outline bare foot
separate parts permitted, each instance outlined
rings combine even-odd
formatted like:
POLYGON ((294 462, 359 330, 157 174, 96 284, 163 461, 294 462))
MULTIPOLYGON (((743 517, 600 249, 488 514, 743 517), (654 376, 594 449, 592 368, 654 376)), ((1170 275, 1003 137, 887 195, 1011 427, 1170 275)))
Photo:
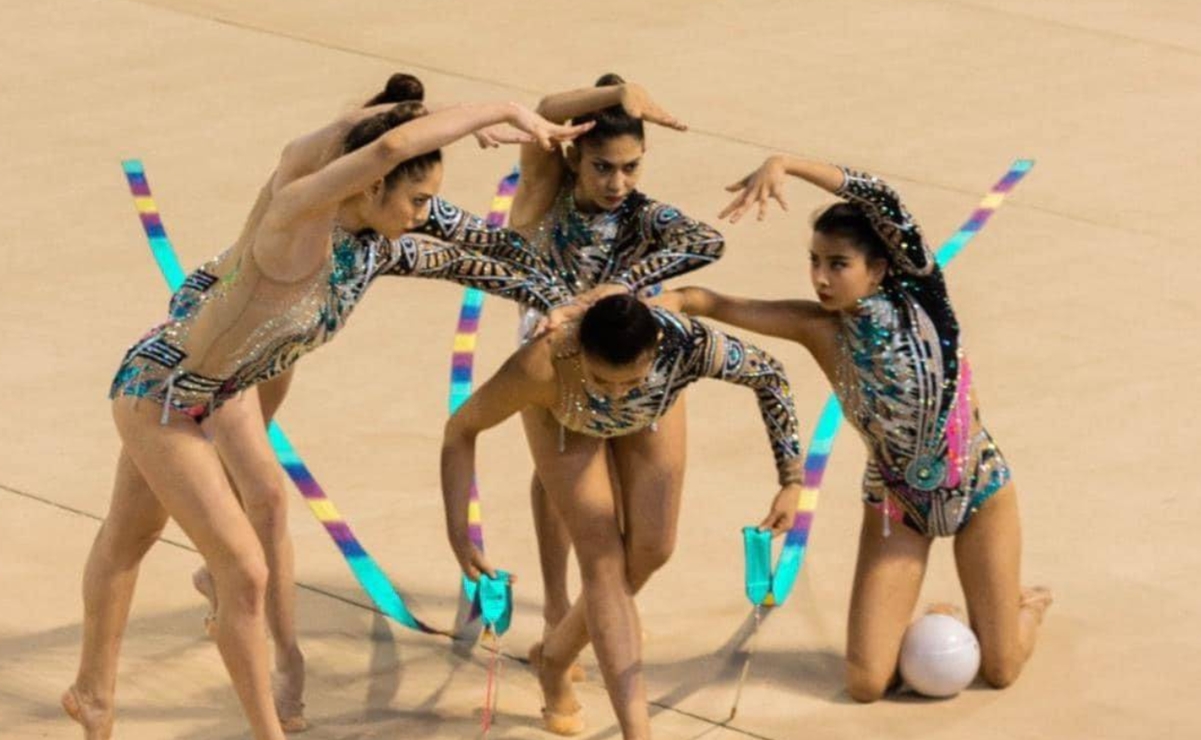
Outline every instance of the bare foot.
POLYGON ((101 702, 90 699, 72 685, 63 694, 60 700, 61 705, 66 714, 83 727, 86 740, 108 740, 112 737, 113 721, 113 712, 111 706, 106 706, 101 702))
POLYGON ((542 690, 545 704, 542 710, 544 726, 549 732, 560 735, 575 735, 584 731, 585 725, 582 716, 582 707, 575 698, 570 673, 570 668, 557 670, 543 659, 543 643, 537 643, 530 649, 529 658, 531 665, 537 673, 542 690))
POLYGON ((276 658, 276 671, 273 677, 274 700, 281 726, 286 733, 299 733, 308 729, 309 724, 304 715, 303 695, 305 683, 305 664, 303 655, 297 648, 290 652, 276 658))
POLYGON ((201 566, 192 574, 192 581, 195 589, 208 600, 210 609, 208 613, 204 618, 204 629, 208 636, 215 639, 216 633, 217 595, 211 574, 205 566, 201 566))
POLYGON ((1053 604, 1053 595, 1049 588, 1040 586, 1023 588, 1020 605, 1021 610, 1030 612, 1035 618, 1037 623, 1041 623, 1046 610, 1053 604))

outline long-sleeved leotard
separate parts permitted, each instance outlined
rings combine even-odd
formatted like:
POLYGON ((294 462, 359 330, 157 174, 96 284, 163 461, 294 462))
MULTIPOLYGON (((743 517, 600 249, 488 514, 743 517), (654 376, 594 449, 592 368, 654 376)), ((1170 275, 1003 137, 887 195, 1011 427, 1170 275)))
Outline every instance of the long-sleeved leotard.
POLYGON ((659 308, 651 310, 662 334, 646 381, 620 397, 611 397, 590 391, 584 379, 574 327, 565 327, 561 337, 555 339, 555 362, 559 388, 559 399, 552 413, 564 428, 593 437, 612 437, 630 434, 651 426, 671 405, 686 386, 702 378, 714 378, 745 386, 754 390, 775 460, 781 484, 800 481, 801 452, 794 401, 786 374, 778 361, 762 349, 716 330, 697 320, 685 318, 659 308))
MULTIPOLYGON (((551 208, 535 227, 526 233, 532 248, 546 260, 561 282, 576 296, 600 284, 616 283, 643 294, 654 291, 662 281, 702 267, 718 260, 724 252, 724 238, 716 229, 685 215, 675 207, 655 201, 635 190, 613 211, 586 213, 578 209, 573 194, 573 184, 569 181, 559 192, 551 208)), ((539 316, 526 314, 520 338, 527 339, 539 316)))
POLYGON ((931 537, 950 535, 959 531, 978 508, 1009 479, 1010 472, 1000 452, 981 423, 971 392, 971 369, 960 345, 959 327, 948 297, 944 277, 920 230, 891 187, 871 176, 844 168, 844 184, 837 193, 863 210, 889 249, 890 270, 879 292, 861 301, 857 311, 843 315, 839 336, 842 354, 835 386, 848 418, 863 436, 871 452, 864 480, 865 499, 884 508, 887 515, 931 537))
POLYGON ((483 221, 437 199, 424 230, 391 241, 373 232, 353 234, 336 226, 331 236, 333 244, 329 259, 311 278, 295 283, 279 283, 262 274, 247 250, 231 249, 193 273, 171 299, 169 320, 153 329, 127 352, 110 389, 110 398, 122 395, 149 398, 163 405, 165 418, 171 408, 200 421, 233 395, 283 372, 302 355, 329 341, 341 329, 371 283, 383 274, 447 280, 480 289, 544 311, 566 300, 569 294, 516 232, 484 228, 483 221))

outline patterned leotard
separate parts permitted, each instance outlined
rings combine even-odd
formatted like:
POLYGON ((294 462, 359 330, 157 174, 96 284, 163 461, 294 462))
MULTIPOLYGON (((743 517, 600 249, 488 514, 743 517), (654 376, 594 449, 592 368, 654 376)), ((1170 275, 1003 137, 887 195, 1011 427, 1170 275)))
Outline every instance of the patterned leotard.
MULTIPOLYGON (((657 202, 638 191, 632 191, 617 209, 592 214, 579 211, 573 195, 574 184, 569 180, 559 192, 550 210, 527 235, 533 249, 543 256, 559 279, 573 295, 579 295, 603 283, 617 283, 643 295, 654 294, 662 281, 702 267, 718 260, 724 252, 724 237, 709 225, 688 217, 672 206, 657 202)), ((526 340, 541 316, 528 310, 523 317, 519 340, 526 340)))
POLYGON ((168 320, 153 329, 127 352, 110 388, 110 396, 145 397, 163 405, 164 424, 169 410, 179 411, 200 422, 236 393, 280 374, 304 354, 329 341, 342 328, 370 284, 382 274, 450 280, 545 310, 567 299, 565 292, 549 273, 544 262, 515 232, 487 228, 482 220, 436 198, 426 225, 420 230, 391 241, 373 232, 353 234, 335 226, 330 257, 310 278, 294 283, 279 283, 262 274, 246 251, 228 250, 190 275, 171 300, 168 320))
POLYGON ((794 402, 786 374, 778 361, 762 349, 716 330, 697 320, 685 318, 657 307, 651 309, 661 334, 650 372, 644 382, 620 397, 614 398, 592 392, 585 381, 574 327, 565 327, 561 338, 556 338, 555 361, 560 397, 551 413, 563 428, 585 435, 605 438, 631 434, 651 426, 671 405, 686 386, 701 378, 715 378, 752 388, 755 393, 782 485, 800 480, 801 451, 794 402))
POLYGON ((839 335, 841 354, 835 387, 847 417, 864 438, 870 453, 864 479, 864 500, 883 508, 887 519, 900 521, 926 536, 950 536, 959 531, 984 502, 1009 480, 1010 472, 999 449, 981 423, 971 392, 971 369, 959 341, 959 326, 948 298, 944 277, 918 226, 888 185, 869 175, 844 169, 845 182, 837 194, 863 209, 890 251, 890 270, 879 292, 861 301, 857 311, 843 315, 839 335))

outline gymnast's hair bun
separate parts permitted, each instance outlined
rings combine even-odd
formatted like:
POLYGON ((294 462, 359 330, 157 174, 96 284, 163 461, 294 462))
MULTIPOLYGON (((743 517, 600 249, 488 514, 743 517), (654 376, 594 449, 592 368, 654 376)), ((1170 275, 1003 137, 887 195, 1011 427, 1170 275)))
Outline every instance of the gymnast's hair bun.
POLYGON ((607 73, 598 78, 595 84, 596 87, 619 85, 625 84, 626 81, 619 75, 615 73, 607 73))
POLYGON ((374 97, 366 103, 365 107, 381 104, 394 103, 420 102, 424 100, 424 86, 418 78, 406 73, 395 73, 388 80, 384 89, 374 97))

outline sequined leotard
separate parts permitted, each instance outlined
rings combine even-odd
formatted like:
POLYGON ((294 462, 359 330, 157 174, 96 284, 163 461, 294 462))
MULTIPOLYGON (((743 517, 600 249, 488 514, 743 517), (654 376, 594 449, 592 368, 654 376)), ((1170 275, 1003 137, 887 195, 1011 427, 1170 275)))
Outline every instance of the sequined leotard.
POLYGON ((879 292, 861 301, 857 311, 843 315, 839 335, 841 354, 835 387, 847 417, 864 438, 870 453, 864 479, 864 500, 883 508, 886 517, 928 536, 949 536, 959 531, 982 504, 1009 480, 1010 473, 1003 456, 982 424, 971 391, 971 368, 960 344, 958 323, 949 301, 944 277, 917 224, 888 185, 869 175, 844 169, 845 182, 837 194, 860 207, 890 250, 890 270, 879 292))
POLYGON ((752 388, 755 392, 775 459, 781 485, 800 481, 801 452, 793 397, 785 372, 777 360, 762 349, 716 330, 697 320, 682 317, 660 308, 651 308, 661 335, 650 372, 642 384, 617 399, 590 391, 584 378, 575 326, 566 327, 552 340, 559 396, 552 413, 562 427, 589 436, 606 438, 631 434, 651 426, 671 405, 686 386, 701 378, 716 378, 752 388))
POLYGON ((191 274, 171 299, 169 320, 153 329, 128 351, 112 383, 109 395, 147 398, 163 405, 163 421, 172 408, 200 422, 231 397, 284 371, 304 354, 329 341, 342 328, 369 285, 382 274, 451 280, 545 310, 567 299, 563 287, 553 280, 543 260, 513 231, 489 229, 482 220, 436 198, 424 228, 391 241, 373 232, 354 234, 335 227, 330 258, 310 278, 294 283, 279 283, 262 274, 246 250, 230 249, 191 274))
MULTIPOLYGON (((644 295, 655 292, 662 281, 702 267, 718 260, 724 252, 724 237, 709 225, 688 217, 672 206, 657 202, 638 191, 631 192, 617 209, 592 214, 580 212, 573 195, 574 184, 569 180, 559 192, 552 207, 534 228, 525 233, 533 248, 543 256, 572 295, 581 294, 600 284, 617 283, 644 295)), ((523 318, 519 339, 526 340, 540 316, 528 311, 523 318)))

